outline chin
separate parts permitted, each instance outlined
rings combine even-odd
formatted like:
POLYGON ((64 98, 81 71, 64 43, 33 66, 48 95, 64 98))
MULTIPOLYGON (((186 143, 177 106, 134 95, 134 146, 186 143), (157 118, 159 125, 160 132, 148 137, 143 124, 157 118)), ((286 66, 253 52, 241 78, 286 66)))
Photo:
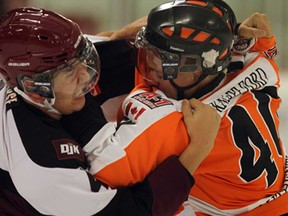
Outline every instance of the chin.
POLYGON ((72 105, 75 109, 75 111, 79 111, 84 107, 86 100, 85 101, 85 96, 83 96, 81 97, 75 98, 72 103, 72 105))

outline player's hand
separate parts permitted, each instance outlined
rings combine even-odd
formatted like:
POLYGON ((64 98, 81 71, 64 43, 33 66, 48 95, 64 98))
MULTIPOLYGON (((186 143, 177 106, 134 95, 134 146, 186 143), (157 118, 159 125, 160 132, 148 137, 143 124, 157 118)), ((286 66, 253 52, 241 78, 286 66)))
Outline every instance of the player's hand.
POLYGON ((187 132, 190 138, 190 143, 184 151, 179 158, 182 163, 186 168, 192 174, 205 157, 209 154, 212 149, 214 145, 214 142, 220 126, 221 118, 215 109, 210 106, 203 103, 198 100, 194 99, 188 100, 183 100, 182 106, 182 110, 187 132))
POLYGON ((190 138, 190 144, 195 145, 200 145, 199 147, 203 148, 208 153, 213 148, 215 138, 217 134, 220 124, 220 120, 221 120, 220 116, 214 108, 209 105, 203 103, 196 99, 191 99, 188 101, 184 100, 182 105, 182 109, 184 120, 186 126, 187 132, 190 138))
POLYGON ((272 27, 269 19, 266 14, 256 12, 256 13, 253 14, 241 23, 238 29, 238 35, 242 36, 246 38, 257 38, 261 37, 270 38, 272 37, 272 27))
POLYGON ((136 35, 141 28, 143 26, 147 24, 147 16, 143 17, 142 17, 135 21, 125 26, 119 30, 115 31, 111 34, 110 35, 109 40, 116 40, 125 39, 130 40, 135 38, 136 36, 136 35))

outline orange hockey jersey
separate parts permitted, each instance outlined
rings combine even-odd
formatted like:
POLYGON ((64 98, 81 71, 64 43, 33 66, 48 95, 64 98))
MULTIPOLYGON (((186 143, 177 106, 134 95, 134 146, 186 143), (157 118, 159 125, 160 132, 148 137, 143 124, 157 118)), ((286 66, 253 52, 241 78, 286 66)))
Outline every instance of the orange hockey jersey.
MULTIPOLYGON (((273 60, 265 58, 263 54, 255 52, 245 55, 245 67, 240 71, 228 74, 213 90, 198 99, 214 107, 222 117, 221 124, 213 150, 201 164, 194 174, 195 184, 191 191, 187 203, 194 211, 209 215, 237 215, 251 210, 267 202, 272 203, 279 199, 278 195, 287 194, 287 179, 285 185, 285 151, 278 134, 279 122, 277 111, 281 101, 277 93, 279 82, 278 69, 273 60)), ((179 155, 188 144, 188 138, 180 110, 181 102, 169 99, 159 90, 138 86, 123 102, 122 109, 125 119, 115 128, 115 123, 110 123, 103 127, 83 150, 90 153, 88 157, 91 163, 91 172, 98 179, 113 187, 133 184, 140 181, 163 160, 171 154, 179 155)), ((280 211, 288 211, 288 206, 286 202, 287 208, 280 211)))

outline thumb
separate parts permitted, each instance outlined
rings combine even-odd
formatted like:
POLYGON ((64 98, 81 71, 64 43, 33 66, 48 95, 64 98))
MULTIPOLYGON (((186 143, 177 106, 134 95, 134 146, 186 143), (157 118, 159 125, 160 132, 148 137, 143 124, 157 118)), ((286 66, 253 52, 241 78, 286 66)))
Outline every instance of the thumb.
POLYGON ((198 100, 194 98, 193 98, 189 100, 190 105, 192 109, 196 111, 198 108, 198 107, 203 105, 203 103, 198 100))
POLYGON ((185 98, 182 102, 182 109, 183 119, 186 126, 187 131, 191 131, 192 130, 192 126, 193 122, 192 123, 193 116, 193 112, 190 105, 188 100, 186 99, 185 98))

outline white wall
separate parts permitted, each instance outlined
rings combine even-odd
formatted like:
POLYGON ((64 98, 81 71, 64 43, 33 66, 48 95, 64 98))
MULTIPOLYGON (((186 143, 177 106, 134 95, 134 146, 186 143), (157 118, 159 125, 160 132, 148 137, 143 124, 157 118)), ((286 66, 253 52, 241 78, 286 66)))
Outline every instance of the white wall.
MULTIPOLYGON (((27 0, 30 5, 33 6, 42 7, 66 14, 73 14, 74 16, 81 16, 83 15, 88 16, 96 20, 97 26, 97 31, 116 29, 142 16, 147 15, 152 8, 162 3, 170 1, 168 0, 81 0, 83 1, 75 0, 27 0)), ((288 0, 225 0, 232 8, 235 12, 239 21, 242 21, 254 12, 266 13, 270 19, 273 27, 273 31, 277 37, 278 47, 281 55, 279 57, 277 61, 280 67, 284 68, 288 68, 288 50, 287 46, 288 42, 288 30, 287 26, 288 20, 288 15, 287 11, 288 5, 288 0)), ((20 0, 8 0, 12 2, 20 0)))
POLYGON ((279 117, 281 122, 280 125, 280 137, 281 137, 284 144, 286 146, 287 152, 288 154, 288 95, 288 70, 282 70, 280 74, 281 79, 281 86, 279 92, 280 97, 282 98, 282 103, 279 112, 279 117))

